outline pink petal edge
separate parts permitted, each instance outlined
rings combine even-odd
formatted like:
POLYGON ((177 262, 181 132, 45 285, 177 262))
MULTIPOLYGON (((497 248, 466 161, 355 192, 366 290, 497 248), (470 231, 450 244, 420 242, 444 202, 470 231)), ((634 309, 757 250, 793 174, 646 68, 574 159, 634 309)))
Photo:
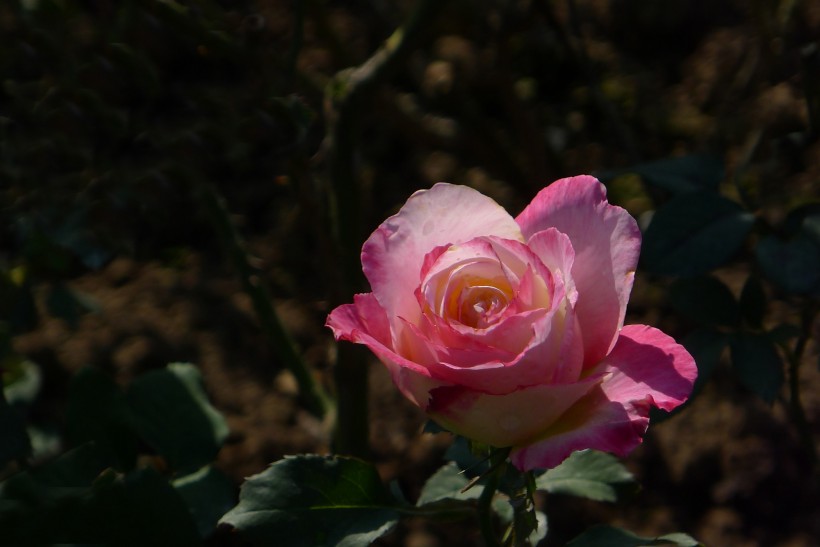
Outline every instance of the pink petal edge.
POLYGON ((690 394, 697 372, 694 360, 688 352, 670 337, 657 329, 642 325, 624 326, 613 350, 596 370, 605 375, 600 387, 585 397, 574 406, 551 427, 542 434, 541 440, 527 446, 516 447, 511 454, 511 461, 521 470, 555 467, 574 451, 588 448, 605 451, 624 456, 640 444, 649 422, 649 408, 653 406, 669 411, 684 403, 690 394))
POLYGON ((575 253, 572 274, 579 295, 576 308, 584 339, 585 367, 595 366, 613 346, 623 322, 640 250, 641 235, 635 220, 624 209, 607 203, 605 187, 594 177, 582 175, 556 181, 540 191, 516 219, 528 241, 539 232, 553 227, 569 237, 575 253))

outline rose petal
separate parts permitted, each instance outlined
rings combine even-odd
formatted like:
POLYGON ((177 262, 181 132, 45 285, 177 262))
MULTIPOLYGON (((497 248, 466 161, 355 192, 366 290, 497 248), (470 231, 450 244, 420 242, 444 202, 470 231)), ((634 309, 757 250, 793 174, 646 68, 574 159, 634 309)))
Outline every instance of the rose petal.
POLYGON ((667 411, 675 408, 687 400, 692 390, 693 384, 697 376, 697 368, 694 360, 684 347, 676 343, 674 339, 657 329, 643 325, 629 325, 622 328, 618 341, 612 351, 601 364, 610 375, 602 386, 609 399, 625 403, 644 400, 652 405, 667 411))
POLYGON ((589 378, 584 381, 572 384, 554 385, 540 385, 516 391, 506 395, 490 395, 470 390, 460 386, 445 386, 433 389, 426 412, 436 421, 451 431, 477 441, 499 447, 512 446, 526 442, 548 427, 570 407, 596 385, 599 379, 589 378))
POLYGON ((557 319, 555 310, 535 320, 530 321, 533 337, 528 347, 510 361, 488 360, 482 363, 465 367, 458 359, 465 357, 461 353, 445 348, 438 349, 441 361, 434 368, 434 376, 448 383, 458 384, 467 388, 489 394, 500 395, 539 385, 550 383, 563 384, 578 381, 583 356, 580 336, 577 333, 577 325, 571 312, 562 320, 557 319), (450 356, 453 360, 447 361, 450 356))
POLYGON ((641 325, 631 325, 623 328, 614 349, 601 364, 598 373, 606 374, 600 387, 577 403, 550 428, 543 432, 541 440, 531 445, 515 448, 510 458, 519 469, 550 468, 559 464, 573 451, 588 448, 611 452, 623 457, 641 443, 649 421, 648 416, 650 405, 670 411, 688 399, 697 372, 694 361, 690 354, 670 337, 656 329, 641 325))
MULTIPOLYGON (((421 408, 427 405, 430 390, 443 384, 439 381, 431 378, 429 370, 422 365, 398 354, 392 349, 391 334, 385 313, 372 293, 355 295, 353 304, 342 305, 333 310, 329 316, 326 324, 333 332, 336 340, 346 340, 367 346, 390 371, 393 381, 398 388, 408 399, 421 408)), ((421 345, 414 346, 420 351, 424 349, 421 345)))
POLYGON ((506 211, 491 199, 468 187, 439 183, 430 189, 414 193, 397 214, 384 221, 364 244, 362 252, 363 270, 378 301, 392 322, 393 318, 402 317, 415 323, 420 313, 420 308, 413 292, 420 282, 420 275, 426 254, 441 245, 458 244, 482 235, 491 235, 523 241, 520 228, 506 211))
POLYGON ((542 432, 540 440, 531 444, 525 444, 514 448, 510 455, 510 460, 518 469, 525 471, 539 468, 548 469, 555 467, 565 460, 572 452, 585 449, 593 449, 625 456, 640 443, 648 425, 648 405, 641 403, 624 405, 620 403, 608 400, 602 389, 597 387, 574 405, 551 426, 542 432))
POLYGON ((528 241, 538 232, 554 227, 569 236, 575 255, 571 274, 579 294, 576 309, 584 338, 585 366, 594 366, 609 352, 617 337, 618 329, 622 326, 627 302, 632 286, 640 248, 641 235, 636 222, 624 209, 608 204, 605 189, 594 177, 583 175, 556 181, 541 191, 516 219, 528 241))

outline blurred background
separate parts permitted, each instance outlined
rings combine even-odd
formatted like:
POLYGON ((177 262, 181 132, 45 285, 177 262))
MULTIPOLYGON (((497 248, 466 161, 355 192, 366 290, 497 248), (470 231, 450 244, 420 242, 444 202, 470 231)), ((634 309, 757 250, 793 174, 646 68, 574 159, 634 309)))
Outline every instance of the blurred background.
MULTIPOLYGON (((707 190, 740 219, 740 234, 727 224, 702 233, 711 241, 733 241, 717 258, 690 269, 663 261, 688 242, 646 236, 655 245, 639 271, 626 322, 652 324, 682 340, 708 365, 692 405, 653 426, 644 444, 626 462, 644 489, 616 506, 552 496, 544 502, 551 522, 547 545, 562 545, 590 524, 607 521, 652 536, 682 529, 708 545, 809 547, 820 539, 816 456, 820 419, 817 311, 820 257, 820 2, 812 0, 518 0, 441 1, 327 0, 9 0, 0 5, 0 208, 0 353, 6 397, 24 421, 34 463, 46 461, 76 444, 65 430, 70 381, 84 366, 103 371, 121 386, 170 362, 194 362, 202 375, 205 390, 231 430, 215 464, 235 484, 286 454, 332 450, 329 423, 310 412, 259 299, 266 296, 316 383, 339 397, 336 348, 323 322, 332 308, 366 289, 357 254, 367 235, 415 191, 441 181, 469 185, 492 197, 515 215, 545 184, 565 176, 591 172, 607 183, 610 200, 628 209, 646 229, 686 189, 707 190), (720 336, 757 336, 774 333, 763 349, 770 363, 745 369, 739 357, 762 346, 728 342, 720 336)), ((424 417, 395 391, 380 364, 369 365, 369 449, 359 446, 386 479, 398 479, 410 498, 442 461, 447 435, 421 435, 424 417)), ((379 544, 426 547, 475 543, 474 522, 465 526, 408 520, 379 544)), ((681 214, 693 219, 702 208, 696 198, 681 214)), ((209 542, 229 544, 216 533, 209 542)))

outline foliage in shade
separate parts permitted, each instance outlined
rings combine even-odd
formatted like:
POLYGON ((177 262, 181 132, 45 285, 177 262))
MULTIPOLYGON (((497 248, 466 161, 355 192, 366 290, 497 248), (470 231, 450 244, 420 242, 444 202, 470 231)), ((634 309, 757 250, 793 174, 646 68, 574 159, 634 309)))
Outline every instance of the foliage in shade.
POLYGON ((611 170, 599 172, 596 176, 605 183, 625 174, 632 173, 639 174, 644 181, 653 186, 667 191, 674 194, 703 191, 716 191, 720 182, 724 177, 724 169, 722 159, 715 155, 707 154, 694 154, 686 156, 662 159, 657 161, 639 164, 625 169, 611 170))
POLYGON ((727 286, 713 277, 707 276, 679 279, 669 288, 669 299, 671 304, 676 311, 689 319, 704 325, 711 325, 729 327, 735 327, 739 325, 741 316, 740 309, 733 295, 727 286))
POLYGON ((228 428, 225 420, 208 401, 201 383, 201 377, 194 364, 172 363, 165 369, 152 371, 141 376, 132 382, 127 393, 127 400, 134 412, 134 427, 161 455, 166 458, 171 466, 183 473, 192 472, 212 461, 228 434, 228 428))
POLYGON ((723 352, 729 342, 729 335, 710 328, 700 328, 690 332, 681 342, 694 357, 698 367, 698 375, 693 390, 693 396, 701 391, 712 375, 719 362, 723 352))
POLYGON ((234 506, 236 501, 235 488, 232 480, 219 470, 209 465, 189 475, 177 479, 172 482, 173 486, 185 502, 193 517, 201 537, 208 537, 215 529, 218 521, 226 512, 234 506))
POLYGON ((751 275, 747 280, 743 287, 740 297, 739 304, 741 315, 745 324, 754 329, 759 329, 763 327, 763 321, 768 305, 767 298, 762 284, 760 280, 757 276, 751 275))
POLYGON ((0 468, 10 461, 24 458, 28 456, 31 451, 31 444, 22 417, 8 403, 2 389, 2 380, 0 383, 0 468))
POLYGON ((70 442, 76 446, 93 440, 100 450, 108 450, 113 457, 116 467, 121 470, 128 470, 135 465, 137 453, 137 438, 133 426, 134 417, 123 392, 108 375, 97 369, 88 367, 82 370, 74 376, 70 384, 66 433, 70 442))
POLYGON ((395 501, 383 485, 374 467, 361 461, 347 458, 307 455, 286 458, 273 464, 265 471, 248 479, 242 486, 239 504, 226 514, 221 521, 239 530, 246 537, 261 545, 288 545, 294 547, 338 546, 345 547, 365 547, 390 530, 397 522, 399 515, 395 501))
POLYGON ((74 542, 130 546, 157 544, 187 546, 200 544, 201 540, 185 502, 159 473, 151 468, 138 469, 121 475, 108 468, 111 462, 105 453, 92 444, 86 444, 35 470, 19 473, 0 485, 0 526, 3 530, 3 542, 29 545, 74 542))
POLYGON ((476 485, 464 492, 461 491, 470 481, 454 462, 449 462, 443 466, 430 477, 424 485, 417 502, 418 507, 446 500, 469 500, 478 498, 483 490, 482 485, 476 485))
POLYGON ((734 335, 731 339, 730 344, 733 368, 737 371, 741 381, 746 387, 769 403, 774 401, 784 381, 783 362, 771 337, 767 335, 748 332, 742 332, 734 335))
POLYGON ((818 216, 806 218, 798 234, 790 239, 784 240, 774 236, 768 236, 762 239, 756 249, 757 259, 765 275, 770 279, 780 288, 788 293, 795 294, 820 294, 820 242, 814 234, 818 216))
POLYGON ((617 500, 619 490, 634 483, 634 477, 617 458, 608 454, 591 450, 582 450, 574 453, 559 466, 544 473, 536 479, 536 485, 539 490, 588 498, 593 500, 613 502, 617 500))
POLYGON ((591 528, 567 544, 568 547, 636 547, 659 546, 692 547, 702 546, 699 542, 685 534, 675 533, 652 538, 641 537, 619 528, 602 525, 591 528))
POLYGON ((728 262, 740 248, 751 228, 754 220, 754 216, 745 211, 736 203, 719 195, 705 192, 693 192, 679 195, 657 210, 644 235, 642 254, 642 260, 648 269, 659 274, 689 276, 704 274, 728 262))

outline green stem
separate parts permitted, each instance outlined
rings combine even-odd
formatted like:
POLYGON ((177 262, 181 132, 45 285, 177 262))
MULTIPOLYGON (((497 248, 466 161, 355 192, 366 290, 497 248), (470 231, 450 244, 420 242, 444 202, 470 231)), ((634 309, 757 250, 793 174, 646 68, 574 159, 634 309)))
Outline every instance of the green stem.
POLYGON ((300 394, 307 408, 319 418, 323 418, 330 407, 330 402, 320 385, 315 382, 312 374, 301 357, 296 344, 284 328, 274 308, 271 296, 258 271, 252 267, 242 239, 231 219, 229 212, 223 198, 212 184, 207 183, 200 185, 200 194, 213 227, 226 246, 231 260, 240 277, 244 290, 251 299, 263 333, 280 360, 294 376, 299 387, 300 394))
POLYGON ((499 485, 500 481, 506 470, 506 459, 511 449, 507 448, 505 449, 496 449, 493 453, 490 460, 491 466, 489 470, 486 474, 486 482, 478 501, 478 513, 481 532, 487 547, 500 547, 493 523, 493 517, 492 502, 499 485))

